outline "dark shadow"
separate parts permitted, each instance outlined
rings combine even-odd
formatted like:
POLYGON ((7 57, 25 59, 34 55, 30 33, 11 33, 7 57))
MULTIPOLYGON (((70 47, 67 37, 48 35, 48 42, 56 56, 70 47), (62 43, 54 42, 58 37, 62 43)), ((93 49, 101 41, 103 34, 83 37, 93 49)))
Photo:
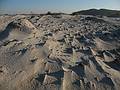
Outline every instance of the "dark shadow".
POLYGON ((9 35, 10 30, 10 26, 8 25, 6 29, 4 31, 0 32, 0 40, 2 40, 8 37, 9 35))
POLYGON ((72 52, 72 48, 66 48, 64 51, 64 53, 68 53, 71 54, 72 52))
POLYGON ((40 74, 40 76, 39 74, 37 78, 34 78, 42 84, 44 80, 45 76, 45 74, 40 74))
POLYGON ((24 49, 20 50, 21 54, 24 55, 26 53, 27 49, 26 48, 22 48, 24 49))
POLYGON ((71 68, 78 76, 83 77, 85 76, 84 67, 82 64, 79 64, 79 65, 71 68))
POLYGON ((80 81, 78 80, 75 81, 77 82, 72 83, 78 86, 80 86, 80 81))
POLYGON ((62 70, 61 70, 57 72, 50 73, 47 75, 53 76, 59 79, 60 77, 61 79, 64 75, 64 71, 62 70))
POLYGON ((62 83, 61 78, 65 77, 64 76, 64 72, 65 71, 61 70, 60 71, 48 74, 49 75, 54 77, 58 79, 54 82, 52 82, 56 85, 61 85, 62 83))
POLYGON ((112 78, 107 77, 103 77, 105 78, 101 78, 103 79, 98 82, 105 84, 112 86, 114 86, 114 84, 112 80, 110 79, 112 78))
POLYGON ((45 43, 40 43, 36 44, 36 47, 39 47, 44 46, 45 43))
POLYGON ((111 61, 113 62, 104 62, 112 68, 118 71, 120 71, 120 63, 118 61, 118 63, 115 61, 111 61))

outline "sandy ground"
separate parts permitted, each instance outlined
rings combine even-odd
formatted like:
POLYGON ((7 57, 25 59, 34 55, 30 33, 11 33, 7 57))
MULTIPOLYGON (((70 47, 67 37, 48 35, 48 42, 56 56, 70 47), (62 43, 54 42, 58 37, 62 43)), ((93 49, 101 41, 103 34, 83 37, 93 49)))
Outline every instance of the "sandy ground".
POLYGON ((73 15, 21 15, 11 16, 0 16, 0 90, 119 90, 120 86, 120 26, 120 22, 113 18, 101 18, 93 16, 77 15, 71 16, 73 15))

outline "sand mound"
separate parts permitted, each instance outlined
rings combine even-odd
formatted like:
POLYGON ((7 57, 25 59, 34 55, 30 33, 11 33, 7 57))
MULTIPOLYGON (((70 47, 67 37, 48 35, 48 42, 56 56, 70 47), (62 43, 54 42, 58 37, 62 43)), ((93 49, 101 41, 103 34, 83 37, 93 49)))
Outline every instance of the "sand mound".
POLYGON ((21 40, 27 37, 31 34, 35 32, 35 28, 28 20, 22 19, 24 20, 20 20, 14 21, 10 23, 6 26, 5 30, 0 32, 0 40, 7 39, 16 39, 21 40))

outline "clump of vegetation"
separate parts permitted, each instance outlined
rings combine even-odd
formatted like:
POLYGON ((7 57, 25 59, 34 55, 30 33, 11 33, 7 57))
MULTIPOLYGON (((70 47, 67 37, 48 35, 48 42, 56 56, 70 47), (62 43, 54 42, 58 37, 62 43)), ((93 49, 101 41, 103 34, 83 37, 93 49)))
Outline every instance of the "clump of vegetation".
POLYGON ((77 54, 74 48, 72 50, 73 52, 72 59, 71 59, 69 64, 72 66, 75 66, 76 64, 77 58, 77 54))
POLYGON ((67 70, 68 72, 71 68, 72 67, 73 67, 77 65, 77 54, 75 50, 76 49, 72 49, 72 56, 70 61, 66 63, 63 64, 63 69, 67 70))
POLYGON ((47 15, 59 15, 63 14, 64 15, 66 13, 56 13, 48 11, 46 14, 47 15))

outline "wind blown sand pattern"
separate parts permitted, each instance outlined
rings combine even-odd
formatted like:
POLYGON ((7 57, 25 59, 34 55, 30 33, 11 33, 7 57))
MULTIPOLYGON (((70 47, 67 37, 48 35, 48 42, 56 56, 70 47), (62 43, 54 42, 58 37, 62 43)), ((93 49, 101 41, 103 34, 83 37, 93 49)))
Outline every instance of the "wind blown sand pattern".
POLYGON ((120 20, 117 20, 110 17, 105 17, 107 18, 102 17, 83 15, 73 15, 60 14, 56 15, 13 15, 15 16, 10 15, 6 15, 0 16, 0 90, 119 90, 120 86, 120 24, 120 20))

